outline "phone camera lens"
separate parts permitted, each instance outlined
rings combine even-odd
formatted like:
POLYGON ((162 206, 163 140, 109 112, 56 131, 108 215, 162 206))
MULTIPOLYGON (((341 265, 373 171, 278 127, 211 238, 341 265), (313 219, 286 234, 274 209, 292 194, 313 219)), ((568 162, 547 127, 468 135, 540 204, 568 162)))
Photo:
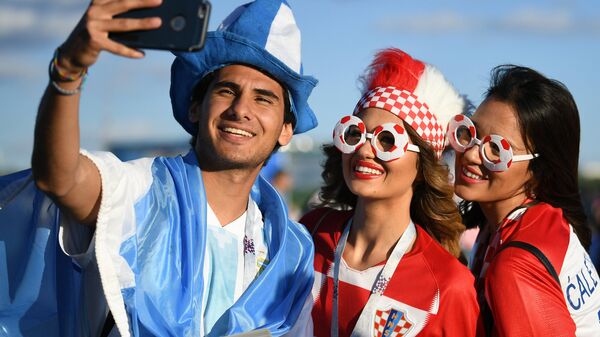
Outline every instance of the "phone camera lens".
POLYGON ((171 28, 175 31, 180 31, 184 29, 186 25, 186 21, 185 17, 181 16, 176 16, 171 19, 170 24, 171 28))

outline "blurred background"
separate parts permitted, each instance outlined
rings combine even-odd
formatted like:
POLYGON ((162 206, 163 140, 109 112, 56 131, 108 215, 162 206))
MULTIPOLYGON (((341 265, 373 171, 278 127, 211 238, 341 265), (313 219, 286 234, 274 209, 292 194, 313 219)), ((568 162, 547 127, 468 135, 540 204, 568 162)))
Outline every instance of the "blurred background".
MULTIPOLYGON (((600 221, 600 115, 597 110, 600 105, 600 1, 539 0, 527 1, 435 0, 427 1, 289 0, 302 32, 304 70, 321 81, 309 100, 321 123, 315 130, 299 136, 274 160, 267 174, 284 192, 294 216, 298 216, 320 183, 320 144, 329 141, 332 128, 340 117, 351 112, 360 94, 357 79, 378 49, 393 46, 438 67, 457 88, 477 105, 488 83, 490 69, 498 64, 511 63, 528 66, 563 82, 573 94, 580 110, 582 133, 580 160, 582 190, 587 209, 595 225, 600 221)), ((169 52, 149 51, 143 60, 127 60, 105 53, 90 71, 82 96, 81 119, 82 147, 92 150, 111 150, 124 159, 163 153, 186 152, 189 137, 172 117, 168 93, 172 56, 169 52)), ((55 48, 67 37, 89 2, 84 0, 1 0, 0 5, 0 170, 0 175, 29 167, 37 105, 48 80, 47 67, 55 48)), ((212 0, 211 29, 244 0, 212 0)))

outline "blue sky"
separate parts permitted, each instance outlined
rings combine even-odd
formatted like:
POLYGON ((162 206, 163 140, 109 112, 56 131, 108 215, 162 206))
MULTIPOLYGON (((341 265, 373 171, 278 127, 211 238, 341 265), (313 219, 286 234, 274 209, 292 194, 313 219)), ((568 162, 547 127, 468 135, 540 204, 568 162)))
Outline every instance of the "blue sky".
MULTIPOLYGON (((600 162, 599 136, 597 129, 600 125, 600 71, 597 63, 600 58, 600 3, 596 1, 547 0, 543 1, 449 1, 435 0, 427 1, 289 0, 302 32, 303 61, 305 72, 321 80, 310 100, 321 124, 307 135, 318 141, 328 141, 334 124, 343 115, 351 112, 359 96, 357 79, 378 49, 394 46, 403 49, 415 57, 437 66, 455 86, 477 104, 488 83, 490 69, 497 64, 512 63, 529 66, 563 82, 572 92, 579 107, 582 126, 581 164, 585 166, 600 162)), ((47 66, 54 50, 66 37, 85 9, 87 0, 3 0, 0 4, 0 163, 0 170, 28 168, 37 106, 47 82, 47 66)), ((82 97, 81 118, 82 146, 89 149, 102 149, 109 141, 162 141, 185 140, 188 136, 172 118, 168 95, 171 55, 167 52, 149 51, 144 60, 127 60, 105 53, 91 70, 82 97)), ((244 1, 214 0, 210 26, 214 28, 226 15, 244 1)))

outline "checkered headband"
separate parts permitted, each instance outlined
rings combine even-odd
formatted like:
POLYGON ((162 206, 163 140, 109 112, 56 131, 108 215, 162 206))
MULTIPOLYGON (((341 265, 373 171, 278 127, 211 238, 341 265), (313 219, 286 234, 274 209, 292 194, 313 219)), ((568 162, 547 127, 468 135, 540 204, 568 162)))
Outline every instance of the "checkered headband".
POLYGON ((415 94, 407 90, 398 89, 392 86, 386 87, 376 87, 364 94, 356 106, 353 113, 354 115, 367 108, 379 108, 390 112, 396 115, 413 128, 421 138, 431 145, 437 157, 440 158, 445 144, 445 127, 440 124, 436 116, 430 112, 428 105, 420 100, 415 94))

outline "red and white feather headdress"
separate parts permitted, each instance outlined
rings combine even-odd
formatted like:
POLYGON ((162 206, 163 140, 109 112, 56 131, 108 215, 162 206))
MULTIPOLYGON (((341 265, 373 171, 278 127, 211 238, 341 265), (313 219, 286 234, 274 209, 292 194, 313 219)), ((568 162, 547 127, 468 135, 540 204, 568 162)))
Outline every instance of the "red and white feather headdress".
POLYGON ((364 109, 372 107, 386 110, 398 116, 414 129, 420 136, 432 146, 438 158, 440 158, 445 145, 445 135, 448 123, 452 116, 462 113, 466 103, 454 87, 446 80, 439 70, 430 65, 415 59, 399 49, 389 48, 377 53, 374 60, 368 68, 363 80, 366 86, 364 94, 355 107, 354 114, 358 113, 364 109))

